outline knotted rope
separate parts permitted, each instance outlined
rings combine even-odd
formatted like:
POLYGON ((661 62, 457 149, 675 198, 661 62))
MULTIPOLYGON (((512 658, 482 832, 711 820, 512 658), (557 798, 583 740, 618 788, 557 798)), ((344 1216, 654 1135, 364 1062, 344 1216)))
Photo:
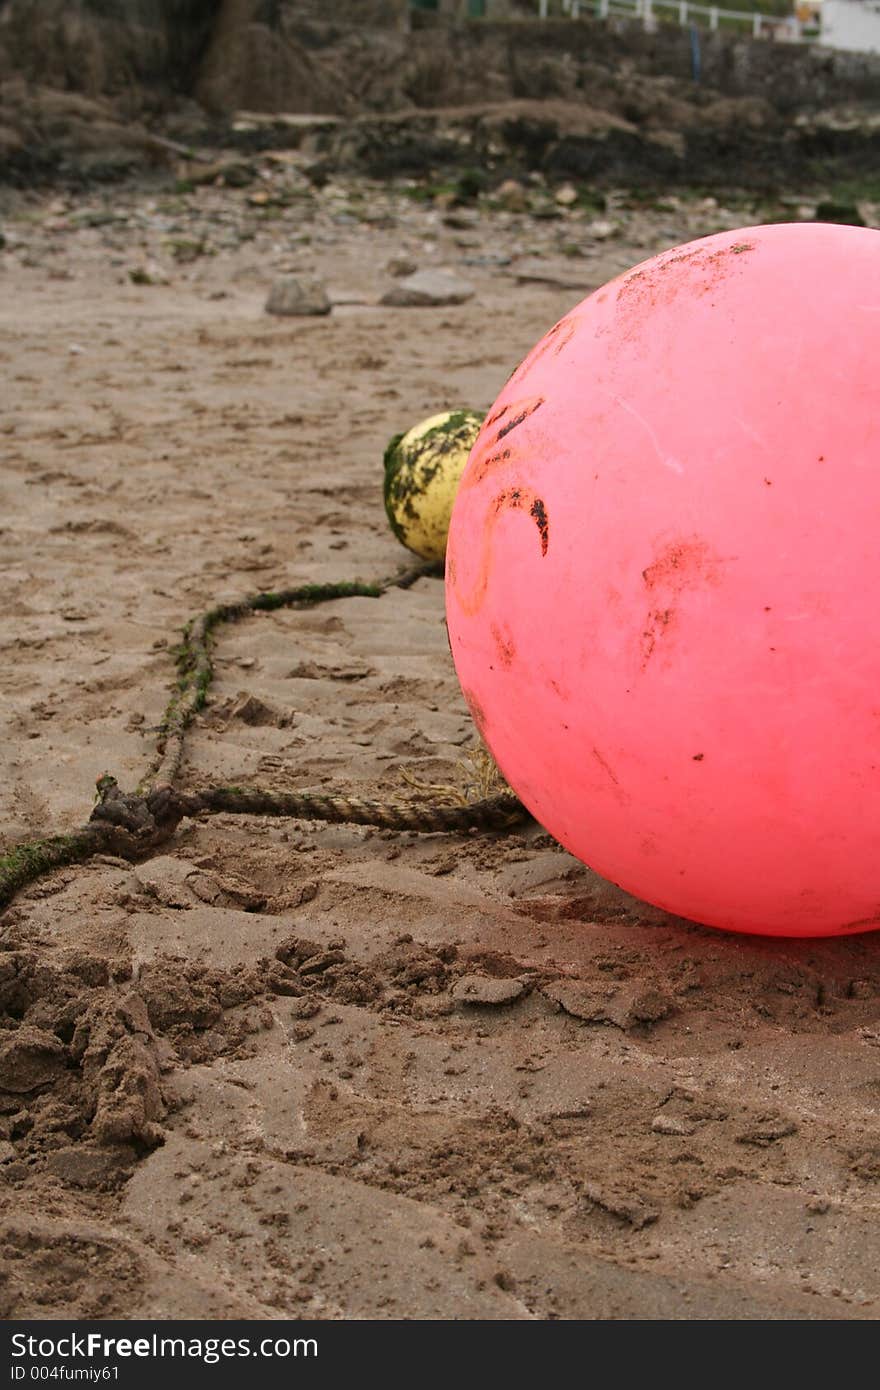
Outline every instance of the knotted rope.
POLYGON ((471 829, 509 831, 529 814, 511 791, 458 806, 424 800, 384 801, 313 792, 275 792, 253 787, 208 787, 186 792, 175 788, 183 757, 186 734, 196 713, 204 706, 214 673, 210 653, 214 629, 257 612, 288 608, 305 608, 336 599, 354 596, 378 598, 392 588, 407 588, 420 578, 437 570, 422 564, 370 585, 357 582, 302 586, 277 592, 257 593, 236 603, 214 606, 187 624, 177 655, 177 684, 157 732, 156 751, 135 793, 123 793, 114 776, 105 773, 97 779, 97 800, 88 822, 68 833, 19 844, 0 856, 0 908, 5 907, 19 890, 55 868, 83 862, 97 853, 111 854, 133 861, 144 858, 170 839, 183 817, 219 813, 278 816, 369 825, 420 832, 462 832, 471 829))

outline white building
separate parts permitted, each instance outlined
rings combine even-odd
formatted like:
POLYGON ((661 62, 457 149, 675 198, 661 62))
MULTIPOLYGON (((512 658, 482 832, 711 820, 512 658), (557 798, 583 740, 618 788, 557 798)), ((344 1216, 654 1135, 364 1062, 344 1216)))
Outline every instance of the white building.
POLYGON ((880 52, 880 0, 821 0, 819 7, 821 18, 820 43, 829 47, 867 52, 880 52))

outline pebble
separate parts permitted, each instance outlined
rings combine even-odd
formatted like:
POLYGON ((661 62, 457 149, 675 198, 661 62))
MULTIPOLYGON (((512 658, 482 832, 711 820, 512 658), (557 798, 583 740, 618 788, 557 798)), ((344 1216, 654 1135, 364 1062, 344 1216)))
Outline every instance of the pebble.
POLYGON ((472 298, 475 292, 474 287, 450 271, 429 269, 419 271, 402 279, 382 296, 381 304, 393 307, 435 307, 460 304, 472 298))
POLYGON ((546 260, 538 258, 527 258, 514 263, 509 273, 521 284, 534 283, 548 285, 556 288, 592 290, 597 287, 595 277, 589 269, 572 258, 561 260, 546 260))
POLYGON ((695 1126, 685 1120, 675 1116, 660 1113, 654 1117, 651 1128, 653 1132, 663 1135, 672 1136, 688 1137, 695 1133, 695 1126))
POLYGON ((396 257, 389 260, 386 266, 386 271, 391 277, 398 278, 412 276, 418 271, 418 266, 416 262, 409 258, 405 257, 396 257))
POLYGON ((331 312, 331 302, 323 285, 315 279, 302 276, 285 276, 276 281, 270 291, 265 307, 267 313, 283 316, 315 316, 326 315, 331 312))
POLYGON ((619 225, 610 221, 602 219, 598 219, 589 224, 587 229, 593 238, 599 240, 607 240, 619 234, 620 230, 619 225))
POLYGON ((521 183, 514 179, 506 179, 495 191, 494 198, 502 207, 509 211, 520 212, 526 211, 528 207, 528 196, 527 191, 521 183))

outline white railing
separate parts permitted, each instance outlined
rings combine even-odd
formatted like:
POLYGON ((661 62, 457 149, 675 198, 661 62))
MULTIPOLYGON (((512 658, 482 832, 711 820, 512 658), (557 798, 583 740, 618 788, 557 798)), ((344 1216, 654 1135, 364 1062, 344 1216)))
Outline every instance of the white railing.
MULTIPOLYGON (((641 19, 646 29, 652 29, 657 21, 657 12, 664 10, 674 12, 679 25, 684 26, 695 22, 708 21, 709 30, 717 30, 725 23, 750 24, 753 38, 770 37, 798 42, 801 38, 801 23, 795 15, 786 16, 756 11, 740 11, 713 5, 705 6, 686 0, 561 0, 562 13, 574 18, 591 13, 602 20, 617 15, 641 19)), ((539 18, 549 18, 549 0, 538 0, 539 18)))

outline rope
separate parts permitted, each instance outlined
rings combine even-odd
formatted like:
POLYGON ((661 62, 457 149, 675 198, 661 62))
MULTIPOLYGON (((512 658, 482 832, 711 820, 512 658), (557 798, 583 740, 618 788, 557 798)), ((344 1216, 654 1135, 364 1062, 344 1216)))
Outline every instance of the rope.
POLYGON ((97 779, 97 800, 88 823, 64 834, 23 843, 0 855, 0 909, 5 908, 19 890, 58 867, 81 863, 98 853, 113 854, 132 861, 145 857, 170 838, 184 816, 225 813, 276 816, 380 826, 384 828, 422 832, 462 832, 470 829, 507 831, 529 815, 512 792, 460 805, 421 801, 378 801, 340 795, 294 791, 281 793, 250 787, 209 787, 189 792, 176 791, 187 731, 197 712, 204 706, 213 676, 211 651, 214 629, 252 614, 286 608, 305 608, 336 599, 354 596, 378 598, 392 588, 408 588, 421 577, 438 572, 435 566, 422 564, 370 585, 358 582, 311 585, 252 595, 238 602, 213 607, 187 623, 177 654, 177 684, 158 728, 155 754, 135 793, 123 793, 113 775, 106 773, 97 779))

